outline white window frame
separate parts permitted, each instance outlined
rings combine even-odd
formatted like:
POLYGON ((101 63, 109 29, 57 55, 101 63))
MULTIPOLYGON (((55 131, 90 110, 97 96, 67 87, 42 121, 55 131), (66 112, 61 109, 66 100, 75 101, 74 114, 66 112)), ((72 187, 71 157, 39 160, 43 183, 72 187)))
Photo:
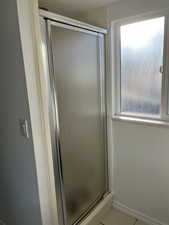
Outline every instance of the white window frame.
POLYGON ((112 77, 112 111, 113 113, 112 118, 118 120, 123 120, 139 122, 150 124, 165 125, 169 126, 169 9, 167 9, 162 11, 154 12, 133 17, 127 18, 120 20, 111 22, 111 31, 110 38, 109 42, 111 46, 110 66, 112 77), (164 72, 162 76, 162 80, 161 103, 161 112, 159 118, 139 116, 135 115, 135 116, 123 114, 120 109, 121 107, 121 71, 121 56, 120 52, 121 48, 120 42, 120 26, 128 24, 133 23, 150 19, 156 18, 158 17, 165 17, 164 39, 163 68, 164 72))

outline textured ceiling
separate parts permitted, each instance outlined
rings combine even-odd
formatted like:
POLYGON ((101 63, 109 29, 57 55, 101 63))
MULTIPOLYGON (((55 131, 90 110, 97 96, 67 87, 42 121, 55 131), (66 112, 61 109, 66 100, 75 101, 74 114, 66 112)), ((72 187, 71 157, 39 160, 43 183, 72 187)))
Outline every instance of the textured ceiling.
POLYGON ((75 12, 79 12, 95 8, 102 7, 105 5, 110 4, 110 3, 118 1, 119 0, 39 0, 39 6, 43 8, 45 8, 51 11, 58 12, 75 12))

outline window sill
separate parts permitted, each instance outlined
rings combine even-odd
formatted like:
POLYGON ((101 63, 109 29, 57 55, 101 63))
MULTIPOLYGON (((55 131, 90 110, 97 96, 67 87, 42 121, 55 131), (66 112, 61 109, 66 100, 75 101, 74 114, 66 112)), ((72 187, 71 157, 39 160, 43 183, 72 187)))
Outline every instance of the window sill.
POLYGON ((169 127, 169 121, 160 120, 156 120, 144 118, 138 118, 129 116, 117 115, 113 115, 112 118, 112 120, 117 121, 127 122, 131 123, 129 122, 133 123, 147 125, 152 126, 169 127))

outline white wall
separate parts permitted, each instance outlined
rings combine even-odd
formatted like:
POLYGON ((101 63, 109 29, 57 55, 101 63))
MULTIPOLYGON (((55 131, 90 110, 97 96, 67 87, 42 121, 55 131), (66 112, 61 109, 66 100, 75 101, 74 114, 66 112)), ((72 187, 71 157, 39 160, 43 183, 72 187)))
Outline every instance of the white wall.
MULTIPOLYGON (((114 169, 110 171, 112 186, 113 184, 114 199, 128 207, 167 224, 169 224, 169 127, 161 127, 138 124, 126 122, 115 121, 111 122, 110 117, 111 112, 109 110, 109 122, 112 123, 113 135, 108 138, 112 140, 112 151, 110 155, 114 169)), ((81 19, 87 22, 97 25, 102 25, 100 22, 100 15, 108 17, 103 19, 104 23, 107 22, 107 27, 109 27, 111 21, 154 11, 169 7, 169 0, 124 0, 112 4, 107 7, 107 12, 105 13, 105 8, 92 10, 82 15, 81 19)), ((110 83, 111 78, 107 77, 110 83)), ((112 92, 109 89, 109 94, 112 92)))
MULTIPOLYGON (((167 224, 169 224, 169 128, 160 127, 129 123, 116 121, 112 123, 113 131, 114 168, 114 186, 115 200, 125 205, 130 208, 138 211, 144 214, 167 224)), ((169 1, 163 0, 160 1, 156 0, 151 1, 149 0, 130 0, 113 4, 108 8, 109 22, 114 20, 137 15, 140 14, 158 10, 169 7, 169 1)))
POLYGON ((103 27, 107 27, 109 26, 111 21, 114 20, 121 19, 127 17, 134 16, 139 14, 146 13, 151 11, 155 11, 168 8, 169 6, 169 1, 167 0, 120 0, 116 2, 104 7, 86 11, 87 12, 77 13, 74 17, 88 23, 103 27))
POLYGON ((115 199, 121 203, 132 209, 134 209, 160 221, 169 224, 169 128, 159 127, 123 122, 119 122, 113 122, 114 148, 114 187, 115 199))
POLYGON ((109 23, 110 21, 123 18, 133 16, 140 14, 145 13, 152 11, 155 11, 168 8, 169 6, 169 1, 167 0, 121 0, 121 1, 111 4, 113 5, 108 6, 108 13, 109 17, 108 19, 109 23))
POLYGON ((108 20, 107 13, 107 7, 101 7, 103 8, 98 8, 90 10, 89 10, 85 12, 76 13, 74 16, 75 19, 78 19, 85 22, 90 24, 90 23, 96 26, 98 26, 106 28, 107 26, 107 18, 108 20))

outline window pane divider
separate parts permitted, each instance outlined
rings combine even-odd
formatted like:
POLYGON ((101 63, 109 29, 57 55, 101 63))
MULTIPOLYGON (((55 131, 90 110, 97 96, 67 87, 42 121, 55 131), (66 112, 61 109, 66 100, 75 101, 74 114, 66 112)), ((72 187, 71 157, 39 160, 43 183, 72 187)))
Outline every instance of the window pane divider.
POLYGON ((151 119, 139 117, 130 116, 122 115, 113 115, 112 118, 113 121, 119 121, 132 123, 139 124, 147 125, 158 126, 162 126, 169 127, 169 121, 158 119, 151 119))

